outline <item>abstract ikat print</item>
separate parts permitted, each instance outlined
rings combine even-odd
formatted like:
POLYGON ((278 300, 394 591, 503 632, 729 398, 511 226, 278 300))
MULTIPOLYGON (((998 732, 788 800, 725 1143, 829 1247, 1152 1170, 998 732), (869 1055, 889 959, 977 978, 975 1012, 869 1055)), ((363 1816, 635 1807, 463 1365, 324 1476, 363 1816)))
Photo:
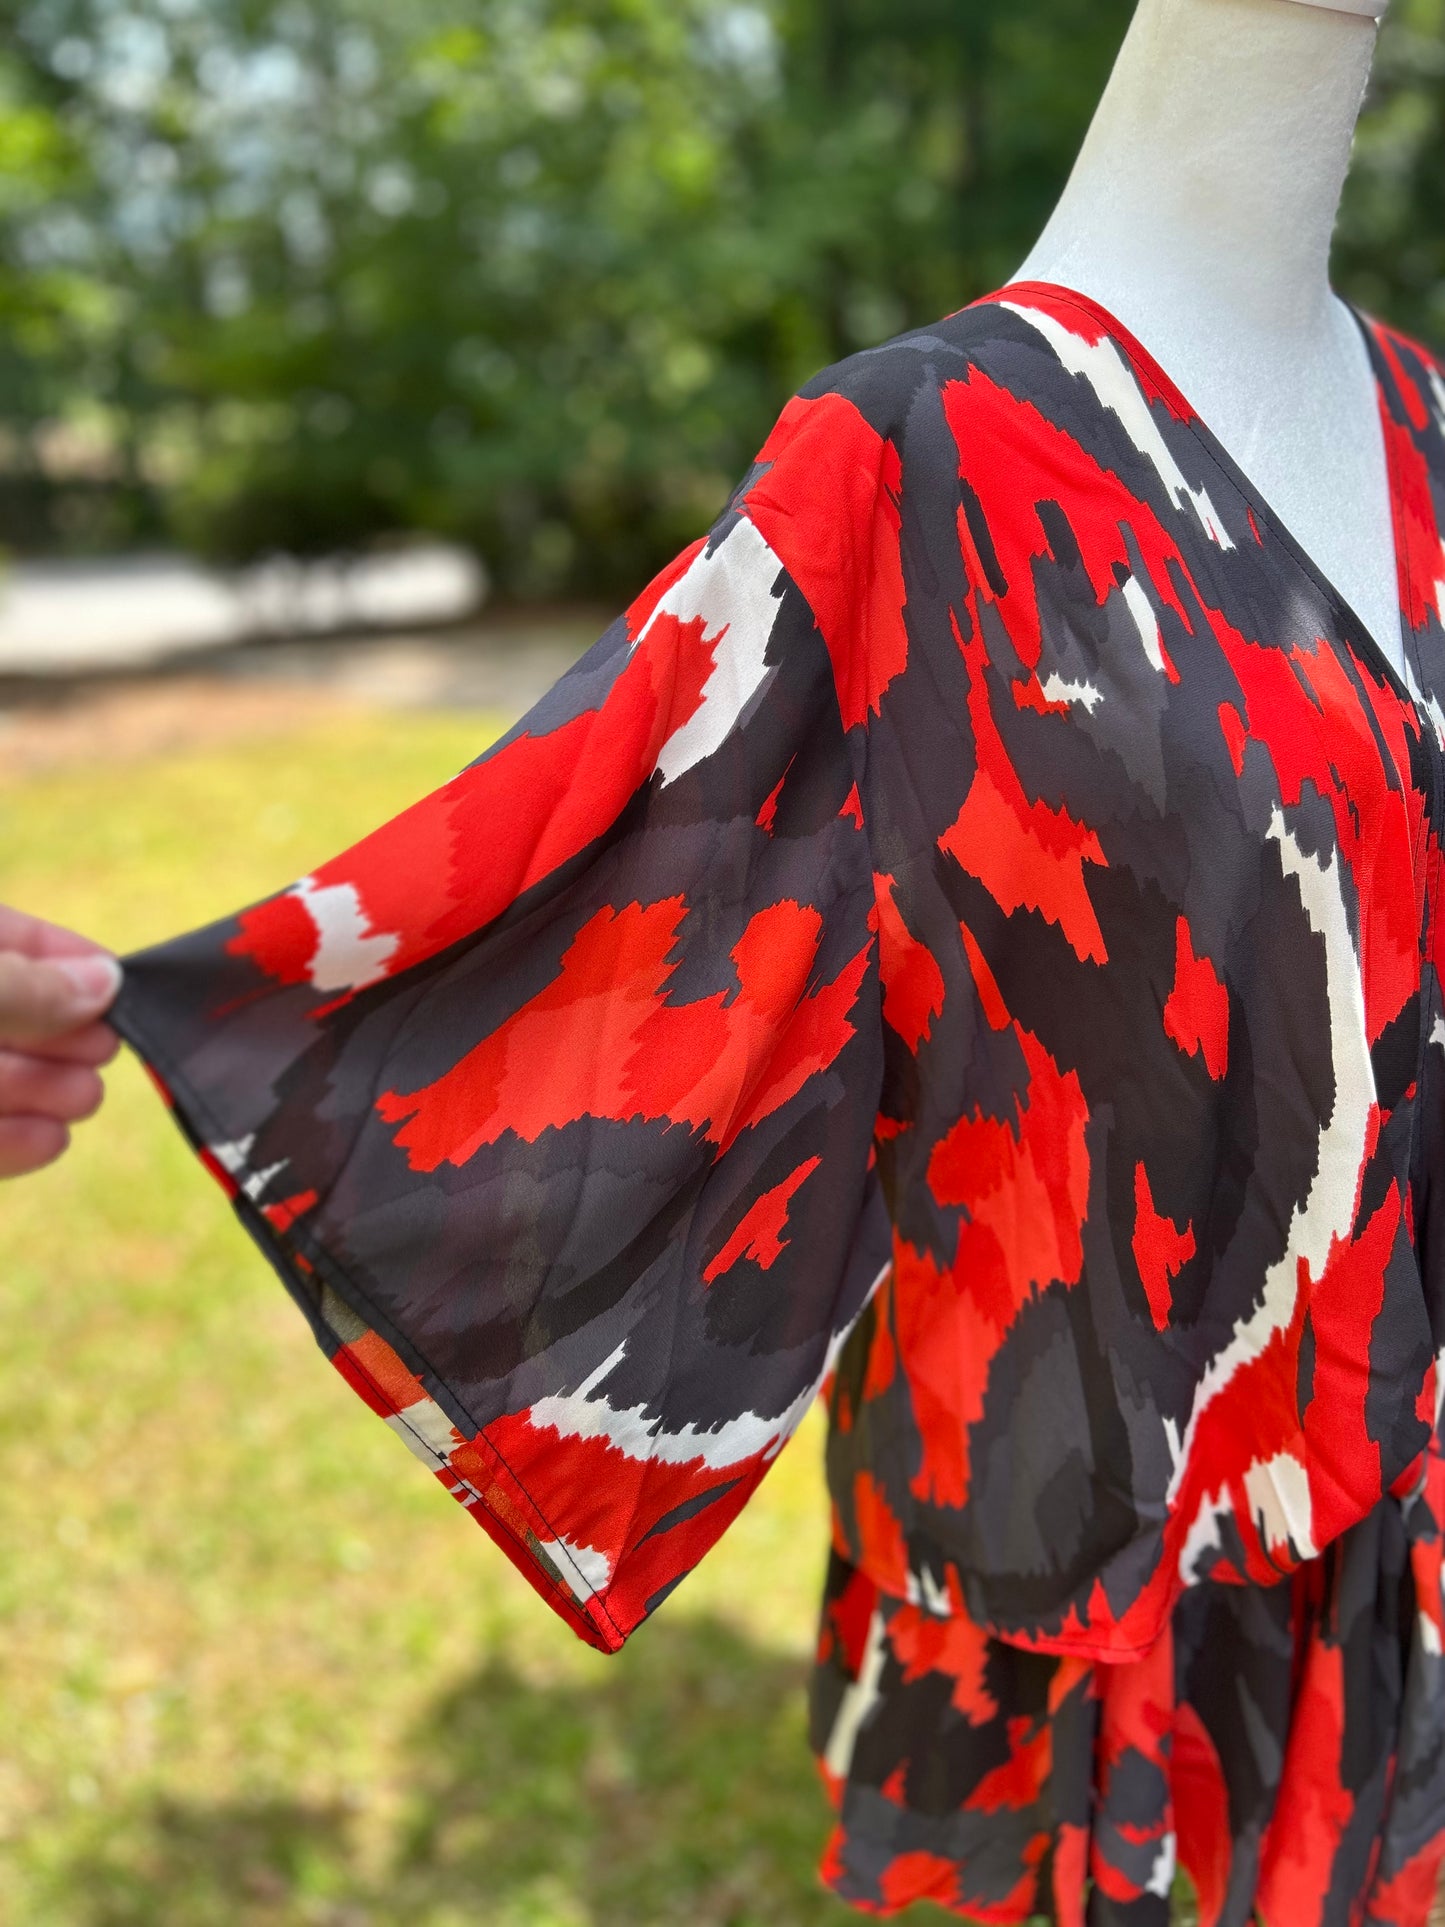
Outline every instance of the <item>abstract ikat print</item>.
POLYGON ((1445 1841, 1438 1356, 1445 1341, 1445 1055, 1439 906, 1445 718, 1445 375, 1419 346, 1363 316, 1389 457, 1407 670, 1404 682, 1143 348, 1091 301, 1023 282, 827 371, 793 398, 717 522, 481 761, 271 901, 130 960, 117 1017, 347 1379, 426 1461, 583 1639, 616 1651, 735 1518, 821 1389, 828 1401, 833 1550, 811 1701, 815 1750, 839 1813, 823 1876, 857 1908, 886 1913, 925 1897, 987 1922, 1164 1923, 1175 1863, 1190 1871, 1207 1925, 1423 1927, 1445 1841))

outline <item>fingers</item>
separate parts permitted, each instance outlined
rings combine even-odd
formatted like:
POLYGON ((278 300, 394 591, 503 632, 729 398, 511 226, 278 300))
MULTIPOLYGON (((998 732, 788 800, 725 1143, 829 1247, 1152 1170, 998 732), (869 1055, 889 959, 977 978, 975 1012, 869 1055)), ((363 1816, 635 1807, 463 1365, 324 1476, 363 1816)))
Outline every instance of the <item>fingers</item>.
POLYGON ((120 989, 122 972, 116 959, 79 935, 0 904, 0 1178, 18 1177, 36 1171, 58 1158, 68 1146, 71 1125, 94 1114, 105 1094, 98 1071, 115 1056, 119 1039, 101 1019, 120 989))
MULTIPOLYGON (((96 1067, 85 1062, 66 1062, 0 1048, 0 1180, 27 1175, 53 1162, 67 1149, 70 1139, 69 1126, 93 1115, 104 1099, 104 1085, 96 1067)), ((113 1035, 97 1024, 80 1036, 89 1037, 91 1050, 113 1047, 113 1035)))
POLYGON ((83 953, 42 960, 11 950, 0 949, 0 1045, 32 1046, 54 1040, 93 1024, 113 1002, 121 983, 120 965, 106 953, 90 948, 83 953))
POLYGON ((63 1122, 43 1117, 0 1117, 0 1178, 20 1177, 38 1170, 60 1157, 69 1144, 69 1130, 63 1122))
POLYGON ((104 1087, 97 1071, 85 1065, 60 1063, 0 1049, 0 1119, 47 1119, 62 1123, 76 1123, 94 1114, 103 1099, 104 1087))
POLYGON ((97 1068, 108 1065, 118 1053, 120 1041, 116 1033, 107 1023, 95 1022, 80 1029, 27 1047, 27 1054, 62 1063, 82 1064, 97 1068))
POLYGON ((42 960, 95 954, 101 947, 74 932, 0 903, 0 951, 14 951, 31 958, 42 960))

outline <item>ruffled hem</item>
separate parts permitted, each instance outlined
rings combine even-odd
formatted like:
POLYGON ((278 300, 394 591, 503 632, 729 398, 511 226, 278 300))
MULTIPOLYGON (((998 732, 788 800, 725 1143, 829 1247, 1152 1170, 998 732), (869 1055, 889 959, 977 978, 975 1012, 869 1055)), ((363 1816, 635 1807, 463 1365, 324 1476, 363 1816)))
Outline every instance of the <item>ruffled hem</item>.
POLYGON ((1428 1491, 1405 1503, 1390 1498, 1286 1582, 1273 1588, 1203 1583, 1185 1593, 1156 1645, 1143 1658, 1114 1666, 1028 1651, 993 1638, 960 1612, 941 1616, 892 1597, 835 1550, 830 1560, 810 1700, 811 1744, 838 1817, 818 1870, 825 1886, 858 1912, 888 1917, 922 1901, 988 1927, 1166 1927, 1181 1870, 1194 1890, 1201 1927, 1427 1927, 1445 1853, 1445 1662, 1441 1659, 1438 1459, 1428 1491))

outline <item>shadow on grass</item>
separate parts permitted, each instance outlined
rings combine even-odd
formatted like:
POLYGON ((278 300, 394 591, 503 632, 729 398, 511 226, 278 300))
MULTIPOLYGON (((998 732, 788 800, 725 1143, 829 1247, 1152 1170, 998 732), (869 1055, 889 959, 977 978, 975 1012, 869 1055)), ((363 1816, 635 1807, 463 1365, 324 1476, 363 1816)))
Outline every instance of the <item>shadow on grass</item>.
POLYGON ((806 1663, 760 1648, 717 1620, 655 1623, 588 1685, 536 1686, 494 1661, 433 1707, 410 1737, 401 1762, 403 1818, 379 1857, 366 1813, 283 1801, 213 1805, 165 1800, 108 1810, 86 1846, 54 1871, 47 1917, 74 1927, 284 1927, 462 1927, 815 1927, 859 1918, 823 1894, 814 1870, 830 1819, 803 1737, 806 1663))

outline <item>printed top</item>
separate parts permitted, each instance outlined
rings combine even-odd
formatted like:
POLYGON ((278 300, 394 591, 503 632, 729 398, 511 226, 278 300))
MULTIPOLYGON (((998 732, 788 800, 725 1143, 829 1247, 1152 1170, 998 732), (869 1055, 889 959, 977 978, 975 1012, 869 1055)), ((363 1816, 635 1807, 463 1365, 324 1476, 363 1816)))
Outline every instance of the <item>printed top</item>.
MULTIPOLYGON (((833 1548, 887 1597, 1033 1651, 1115 1664, 1149 1652, 1182 1594, 1205 1581, 1269 1586, 1313 1559, 1382 1501, 1425 1490, 1445 1311, 1445 1030, 1439 972, 1445 666, 1445 376, 1423 348, 1358 312, 1379 388, 1398 556, 1405 680, 1147 352, 1096 303, 1047 283, 1017 283, 824 372, 791 400, 724 511, 502 741, 452 780, 270 901, 130 959, 116 1016, 346 1377, 435 1470, 581 1637, 615 1651, 736 1516, 821 1388, 829 1399, 833 1548)), ((1440 1652, 1439 1584, 1418 1605, 1440 1652)))

